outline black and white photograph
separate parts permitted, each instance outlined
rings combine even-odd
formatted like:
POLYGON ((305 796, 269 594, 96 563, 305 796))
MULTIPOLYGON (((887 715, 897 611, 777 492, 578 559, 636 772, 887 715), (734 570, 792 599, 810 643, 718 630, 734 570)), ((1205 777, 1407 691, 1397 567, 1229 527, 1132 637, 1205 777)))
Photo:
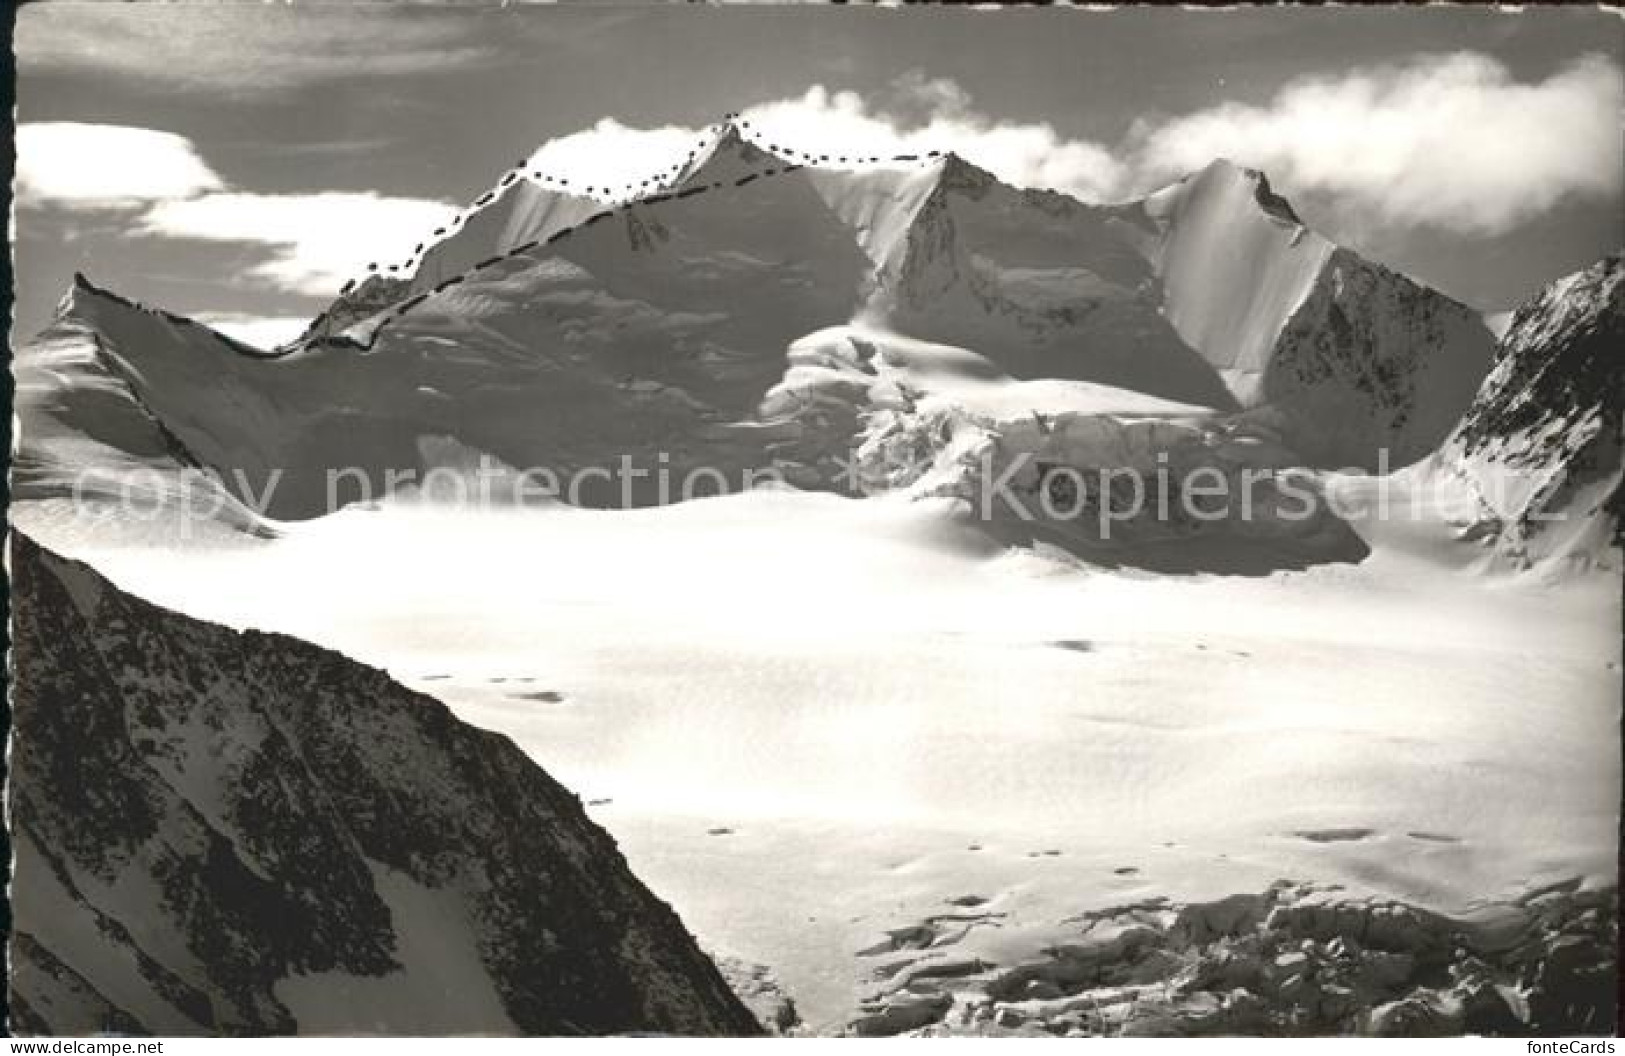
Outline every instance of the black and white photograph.
POLYGON ((50 0, 13 10, 10 218, 6 1027, 13 1052, 186 1054, 188 1039, 267 1038, 334 1048, 368 1039, 673 1038, 1522 1038, 1521 1052, 1611 1052, 1619 1027, 1622 584, 1625 561, 1625 14, 1611 6, 1025 6, 924 4, 50 0))

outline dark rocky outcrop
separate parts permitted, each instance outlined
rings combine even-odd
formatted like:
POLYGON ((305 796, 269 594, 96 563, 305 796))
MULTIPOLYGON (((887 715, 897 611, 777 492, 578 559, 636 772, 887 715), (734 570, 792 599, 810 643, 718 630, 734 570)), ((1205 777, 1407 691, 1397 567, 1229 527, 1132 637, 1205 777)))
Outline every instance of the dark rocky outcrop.
POLYGON ((1555 282, 1518 308, 1499 346, 1493 368, 1457 429, 1441 450, 1441 461, 1478 493, 1483 516, 1473 532, 1518 563, 1531 565, 1560 553, 1599 549, 1617 529, 1625 464, 1625 259, 1617 254, 1555 282))
POLYGON ((7 806, 17 853, 12 893, 16 924, 10 943, 12 1029, 24 1033, 276 1034, 298 1032, 595 1034, 648 1031, 703 1035, 752 1034, 761 1030, 669 908, 639 883, 609 836, 588 819, 581 804, 504 737, 463 725, 445 706, 343 656, 285 636, 230 630, 157 608, 18 534, 12 536, 14 730, 7 806))

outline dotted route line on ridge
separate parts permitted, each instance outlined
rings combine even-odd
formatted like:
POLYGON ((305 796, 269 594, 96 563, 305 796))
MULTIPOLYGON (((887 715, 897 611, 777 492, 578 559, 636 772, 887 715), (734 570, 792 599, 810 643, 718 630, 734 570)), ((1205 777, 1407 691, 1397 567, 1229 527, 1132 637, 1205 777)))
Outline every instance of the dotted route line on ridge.
MULTIPOLYGON (((521 160, 503 176, 498 183, 443 225, 434 229, 430 238, 441 239, 466 225, 469 219, 493 202, 522 176, 543 187, 595 198, 604 198, 614 204, 624 205, 649 198, 638 197, 660 186, 662 181, 674 178, 695 161, 708 145, 713 147, 730 126, 737 131, 745 142, 787 161, 802 159, 800 164, 823 164, 846 165, 889 164, 942 157, 943 151, 889 155, 861 155, 817 153, 779 145, 753 129, 748 119, 735 113, 726 115, 722 122, 708 126, 700 133, 693 146, 679 162, 640 181, 630 181, 617 187, 584 184, 578 191, 568 178, 528 170, 530 159, 521 160)), ((403 263, 385 265, 372 261, 365 267, 368 276, 409 271, 430 244, 427 239, 417 244, 403 263)), ((352 279, 340 290, 341 297, 355 287, 358 280, 352 279)))
MULTIPOLYGON (((719 181, 677 191, 669 191, 627 201, 591 215, 579 223, 562 229, 545 239, 531 241, 481 261, 425 291, 387 308, 364 342, 342 334, 331 334, 311 339, 308 332, 296 341, 339 345, 371 351, 385 330, 398 319, 431 298, 456 286, 483 270, 563 241, 579 231, 639 206, 650 206, 693 197, 727 186, 741 187, 762 179, 803 170, 808 165, 787 160, 785 165, 747 174, 729 181, 719 181)), ((792 152, 818 162, 831 161, 836 164, 893 164, 904 162, 936 161, 945 155, 939 150, 885 156, 817 155, 782 149, 770 143, 766 149, 777 156, 792 152)), ((477 199, 469 217, 494 199, 499 189, 513 182, 516 173, 510 172, 496 188, 477 199)), ((707 129, 707 135, 719 135, 730 125, 745 134, 749 123, 731 114, 724 123, 707 129)), ((679 164, 661 172, 678 175, 699 156, 703 140, 679 164)), ((354 288, 355 280, 350 280, 341 291, 341 297, 354 288)), ((377 264, 368 266, 376 272, 377 264)))
MULTIPOLYGON (((847 155, 807 152, 760 139, 741 115, 729 113, 722 122, 708 127, 681 161, 637 183, 627 182, 620 191, 636 193, 679 175, 697 159, 709 141, 711 147, 730 126, 749 144, 780 158, 786 164, 746 174, 735 179, 629 199, 597 213, 542 240, 534 240, 481 261, 428 290, 389 307, 364 342, 340 333, 311 337, 329 312, 317 316, 304 334, 285 345, 272 349, 260 349, 189 317, 136 302, 109 289, 101 288, 76 271, 74 279, 79 286, 134 310, 161 317, 174 326, 203 330, 238 354, 257 359, 279 359, 317 343, 371 351, 384 331, 394 322, 435 295, 455 287, 482 270, 564 240, 583 229, 639 206, 651 206, 694 197, 730 184, 738 188, 766 178, 803 170, 810 164, 855 165, 934 161, 946 155, 940 150, 890 155, 847 155)), ((442 238, 454 232, 518 180, 530 162, 527 158, 505 174, 499 183, 445 225, 435 230, 432 237, 442 238)), ((568 178, 537 174, 528 177, 545 187, 563 189, 573 194, 568 178)), ((386 270, 393 272, 418 262, 427 243, 419 243, 404 265, 389 265, 386 270)), ((608 194, 615 196, 610 187, 584 186, 587 195, 608 194)), ((340 298, 355 290, 358 281, 352 278, 341 287, 340 298)), ((376 262, 368 265, 368 277, 382 277, 376 262)))

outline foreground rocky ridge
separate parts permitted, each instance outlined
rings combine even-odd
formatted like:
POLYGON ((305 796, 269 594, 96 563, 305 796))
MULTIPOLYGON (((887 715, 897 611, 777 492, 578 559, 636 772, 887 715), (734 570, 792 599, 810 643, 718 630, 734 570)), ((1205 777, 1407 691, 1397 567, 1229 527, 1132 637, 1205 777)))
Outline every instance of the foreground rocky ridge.
POLYGON ((577 1034, 653 1031, 686 1034, 753 1034, 761 1030, 672 912, 634 878, 612 839, 588 819, 581 804, 503 737, 465 726, 442 705, 340 655, 285 636, 231 630, 174 614, 122 592, 86 566, 57 557, 18 533, 12 536, 14 726, 8 804, 16 855, 11 893, 16 923, 10 942, 12 1030, 36 1034, 524 1033, 577 1034))
POLYGON ((1456 919, 1398 902, 1348 896, 1335 887, 1279 882, 1263 892, 1181 905, 1160 897, 1083 914, 1063 922, 1070 937, 1041 948, 1014 946, 1012 957, 996 959, 969 952, 968 934, 1002 927, 1004 914, 977 898, 964 898, 938 916, 891 931, 885 941, 866 951, 879 986, 848 1030, 858 1035, 1209 1036, 1215 1035, 1562 1036, 1606 1034, 1614 1030, 1616 1001, 1617 893, 1568 883, 1537 889, 1512 902, 1488 904, 1456 919))

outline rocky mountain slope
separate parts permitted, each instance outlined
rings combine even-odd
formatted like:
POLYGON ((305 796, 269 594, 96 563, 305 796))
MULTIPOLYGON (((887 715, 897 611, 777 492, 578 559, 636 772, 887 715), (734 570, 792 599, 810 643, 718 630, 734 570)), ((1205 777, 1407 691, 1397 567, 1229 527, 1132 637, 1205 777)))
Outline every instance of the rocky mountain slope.
POLYGON ((1595 550, 1620 524, 1621 480, 1625 470, 1625 266, 1617 254, 1552 284, 1517 309, 1497 352, 1495 364, 1469 410, 1439 453, 1439 465, 1467 484, 1480 503, 1480 518, 1469 530, 1521 565, 1535 564, 1552 557, 1595 550))
POLYGON ((440 704, 338 654, 284 636, 234 631, 171 613, 120 591, 86 566, 59 558, 18 533, 12 537, 14 708, 8 812, 17 854, 11 893, 17 925, 10 942, 12 1029, 37 1034, 495 1033, 582 1034, 646 1031, 712 1035, 757 1033, 760 1029, 670 910, 635 879, 611 838, 587 818, 580 803, 503 737, 465 726, 440 704))
MULTIPOLYGON (((519 165, 406 261, 377 266, 277 356, 246 355, 206 329, 126 302, 83 281, 70 294, 57 327, 18 358, 38 392, 22 405, 22 464, 74 464, 80 457, 151 464, 151 441, 109 452, 75 448, 71 430, 94 433, 80 391, 122 386, 147 417, 222 479, 230 498, 277 519, 306 518, 329 510, 335 468, 353 472, 341 502, 387 489, 390 470, 426 473, 445 440, 516 467, 546 466, 562 474, 660 455, 676 471, 781 466, 803 486, 840 487, 830 466, 897 397, 1052 380, 1131 391, 1265 430, 1308 466, 1402 464, 1427 454, 1457 420, 1485 372, 1493 341, 1475 312, 1308 232, 1261 176, 1221 161, 1140 203, 1098 207, 1052 192, 1013 189, 952 154, 865 158, 805 154, 762 139, 746 122, 724 121, 683 157, 624 187, 579 187, 519 165), (850 323, 883 352, 869 378, 811 377, 786 354, 807 336, 850 323), (67 341, 85 369, 60 373, 44 364, 67 341), (949 350, 926 365, 906 351, 911 341, 949 350)), ((34 473, 23 481, 36 492, 61 493, 57 477, 34 473)), ((618 487, 576 495, 585 505, 614 504, 618 487)))

